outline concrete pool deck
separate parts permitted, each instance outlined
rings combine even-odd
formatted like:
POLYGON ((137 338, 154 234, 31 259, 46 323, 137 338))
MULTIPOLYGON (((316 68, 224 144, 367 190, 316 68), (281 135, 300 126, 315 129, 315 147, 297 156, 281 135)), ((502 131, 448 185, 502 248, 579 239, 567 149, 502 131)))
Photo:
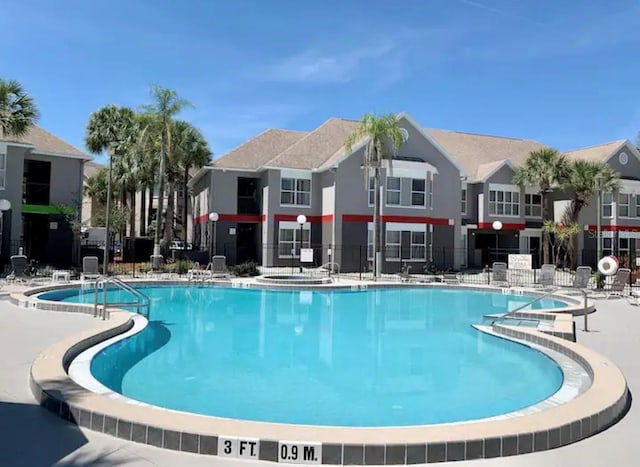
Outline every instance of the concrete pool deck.
MULTIPOLYGON (((42 349, 68 336, 95 326, 95 320, 89 316, 69 313, 19 309, 4 301, 0 305, 0 348, 7 356, 0 365, 0 418, 4 435, 0 440, 0 465, 57 465, 102 465, 256 465, 255 462, 230 461, 223 459, 179 453, 123 441, 71 425, 52 415, 35 404, 28 387, 28 372, 32 361, 42 349), (32 449, 34 439, 38 441, 38 449, 32 449)), ((536 465, 589 466, 607 465, 614 462, 621 466, 637 464, 629 453, 640 430, 640 412, 633 408, 621 422, 604 432, 586 440, 558 449, 514 457, 455 463, 455 465, 495 465, 532 466, 536 465)), ((581 333, 582 318, 577 318, 578 342, 611 358, 625 373, 631 391, 640 386, 640 365, 634 348, 640 326, 640 309, 630 305, 624 300, 599 301, 600 310, 590 317, 590 333, 581 333)))

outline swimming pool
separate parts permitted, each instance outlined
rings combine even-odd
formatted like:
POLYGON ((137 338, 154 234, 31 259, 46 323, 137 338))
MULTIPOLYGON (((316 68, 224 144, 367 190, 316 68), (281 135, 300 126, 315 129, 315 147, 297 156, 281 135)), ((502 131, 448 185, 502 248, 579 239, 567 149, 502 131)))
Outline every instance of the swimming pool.
MULTIPOLYGON (((152 321, 142 332, 110 346, 98 353, 90 365, 93 376, 104 385, 128 397, 170 409, 231 418, 295 424, 362 427, 405 426, 464 421, 500 415, 535 404, 556 392, 562 383, 562 371, 549 357, 528 347, 476 331, 469 325, 481 322, 484 314, 505 312, 527 302, 533 297, 467 290, 427 288, 372 289, 365 291, 281 291, 211 287, 143 287, 152 300, 152 321)), ((75 302, 92 301, 94 296, 74 289, 40 294, 41 299, 75 302)), ((534 304, 534 308, 559 308, 567 305, 550 298, 534 304)), ((121 301, 120 291, 108 292, 121 301)))

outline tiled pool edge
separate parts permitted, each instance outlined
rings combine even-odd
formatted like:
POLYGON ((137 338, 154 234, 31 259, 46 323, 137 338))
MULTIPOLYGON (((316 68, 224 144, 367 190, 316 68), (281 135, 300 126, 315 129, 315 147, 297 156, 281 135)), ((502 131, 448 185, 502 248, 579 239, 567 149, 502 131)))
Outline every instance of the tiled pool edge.
MULTIPOLYGON (((329 429, 336 434, 329 442, 317 438, 327 437, 328 431, 311 429, 311 435, 299 442, 317 445, 324 464, 380 465, 423 463, 507 456, 551 449, 583 439, 607 428, 624 415, 628 402, 628 391, 623 375, 611 362, 587 349, 538 332, 494 324, 493 330, 509 338, 515 338, 545 346, 569 356, 582 364, 594 381, 593 387, 582 396, 548 413, 520 417, 520 423, 509 420, 481 423, 470 423, 465 427, 446 425, 419 427, 407 429, 329 429), (445 431, 456 436, 442 436, 445 431), (323 442, 313 444, 312 439, 323 442), (564 412, 560 418, 556 412, 564 412)), ((50 411, 75 424, 125 439, 170 449, 201 454, 218 455, 218 436, 225 428, 213 427, 214 422, 200 423, 204 419, 216 420, 210 417, 186 416, 188 421, 178 429, 173 420, 164 419, 157 409, 146 408, 145 420, 137 419, 133 413, 145 409, 140 407, 116 407, 117 403, 87 391, 68 378, 66 371, 68 363, 82 351, 98 342, 127 331, 133 325, 130 313, 114 312, 110 320, 101 322, 96 328, 50 347, 35 360, 31 372, 30 385, 36 400, 50 411), (145 423, 151 418, 157 423, 145 423), (190 429, 199 425, 201 429, 190 429)), ((256 436, 257 458, 277 462, 279 441, 304 438, 295 436, 285 425, 269 424, 268 436, 256 436)), ((240 423, 240 429, 252 426, 251 422, 240 423)), ((249 431, 240 433, 251 439, 249 431)), ((300 427, 301 432, 311 427, 300 427)))

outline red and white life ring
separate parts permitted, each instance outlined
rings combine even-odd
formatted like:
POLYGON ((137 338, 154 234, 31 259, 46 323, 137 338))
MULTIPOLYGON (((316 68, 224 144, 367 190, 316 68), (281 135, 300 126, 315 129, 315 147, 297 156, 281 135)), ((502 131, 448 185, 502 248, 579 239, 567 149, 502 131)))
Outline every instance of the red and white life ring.
POLYGON ((601 259, 598 263, 598 271, 602 274, 608 276, 616 274, 619 266, 619 260, 614 256, 606 256, 601 259))

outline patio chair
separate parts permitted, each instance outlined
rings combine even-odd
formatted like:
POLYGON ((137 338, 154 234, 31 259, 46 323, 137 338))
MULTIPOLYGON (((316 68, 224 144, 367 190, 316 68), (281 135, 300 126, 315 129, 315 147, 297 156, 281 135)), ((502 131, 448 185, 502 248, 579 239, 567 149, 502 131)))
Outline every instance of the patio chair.
POLYGON ((95 280, 101 275, 99 269, 99 258, 95 256, 87 256, 83 258, 83 269, 81 275, 81 281, 88 280, 95 280))
POLYGON ((12 272, 7 276, 7 280, 19 282, 23 284, 28 284, 32 282, 33 278, 31 275, 29 268, 29 262, 26 256, 22 255, 14 255, 10 257, 12 272))
POLYGON ((212 260, 208 267, 211 272, 211 278, 224 278, 229 277, 229 273, 226 262, 226 256, 222 255, 216 255, 212 257, 212 260))
POLYGON ((461 280, 459 274, 455 273, 445 273, 444 272, 442 281, 446 284, 460 284, 461 280))
POLYGON ((577 289, 587 289, 590 281, 591 275, 592 270, 590 266, 580 266, 576 269, 576 273, 571 287, 577 289))
POLYGON ((165 261, 162 255, 150 255, 151 270, 146 274, 155 278, 159 278, 160 274, 164 273, 165 261))
POLYGON ((552 264, 543 264, 541 267, 539 281, 539 285, 544 288, 549 288, 555 286, 555 280, 556 266, 552 264))
POLYGON ((604 290, 607 300, 612 296, 622 297, 624 294, 624 289, 628 284, 631 271, 627 268, 620 268, 613 277, 613 281, 610 286, 605 288, 604 290))
POLYGON ((506 263, 502 262, 494 262, 492 265, 492 277, 491 281, 492 285, 498 285, 509 286, 509 283, 507 275, 508 271, 506 263))

